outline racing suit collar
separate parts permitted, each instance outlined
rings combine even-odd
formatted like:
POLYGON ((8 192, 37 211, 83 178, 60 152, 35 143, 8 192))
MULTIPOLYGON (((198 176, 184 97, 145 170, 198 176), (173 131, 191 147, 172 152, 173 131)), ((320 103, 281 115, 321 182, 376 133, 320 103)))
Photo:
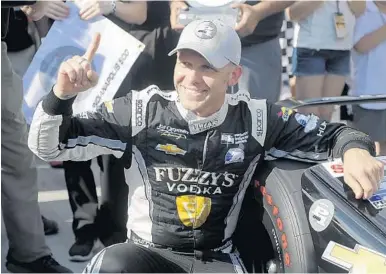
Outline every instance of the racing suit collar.
POLYGON ((184 108, 178 100, 176 103, 177 108, 179 112, 186 122, 188 123, 189 127, 190 134, 197 134, 218 126, 222 124, 226 117, 228 110, 228 104, 226 99, 220 110, 210 116, 206 117, 200 117, 196 115, 192 112, 184 108))

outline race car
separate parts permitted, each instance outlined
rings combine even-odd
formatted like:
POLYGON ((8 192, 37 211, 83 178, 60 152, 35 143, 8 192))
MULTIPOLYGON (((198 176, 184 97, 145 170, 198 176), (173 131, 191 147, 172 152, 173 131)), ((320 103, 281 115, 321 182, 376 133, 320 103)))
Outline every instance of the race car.
MULTIPOLYGON (((356 200, 353 193, 343 182, 343 166, 340 160, 318 164, 296 162, 292 160, 277 159, 273 161, 268 161, 256 171, 253 181, 253 186, 247 193, 252 199, 246 197, 235 237, 235 243, 239 250, 249 272, 284 273, 386 273, 386 175, 379 191, 368 200, 356 200)), ((378 159, 386 164, 386 156, 378 159)))

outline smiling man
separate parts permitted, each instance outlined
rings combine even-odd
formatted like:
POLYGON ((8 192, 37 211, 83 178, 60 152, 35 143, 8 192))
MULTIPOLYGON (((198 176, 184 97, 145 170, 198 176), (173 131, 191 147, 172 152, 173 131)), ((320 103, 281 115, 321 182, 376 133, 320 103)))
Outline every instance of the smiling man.
POLYGON ((62 64, 56 84, 53 89, 37 108, 30 131, 29 148, 43 160, 87 160, 102 154, 112 154, 124 161, 128 169, 127 178, 130 183, 128 233, 128 242, 106 248, 94 257, 84 272, 142 273, 185 272, 245 272, 244 267, 232 242, 244 195, 256 167, 263 161, 266 152, 310 161, 323 161, 331 157, 343 157, 346 183, 352 188, 357 198, 367 198, 376 190, 383 175, 383 165, 374 159, 374 143, 364 134, 341 124, 328 123, 315 116, 305 116, 269 103, 263 100, 252 100, 246 91, 226 96, 227 88, 237 83, 242 73, 240 65, 241 43, 236 32, 221 21, 194 21, 184 28, 177 46, 170 54, 178 54, 174 74, 175 92, 164 92, 153 86, 139 92, 133 91, 125 97, 103 104, 97 111, 72 115, 72 104, 77 94, 97 84, 97 75, 91 70, 90 63, 98 47, 100 36, 96 37, 84 56, 76 56, 62 64))

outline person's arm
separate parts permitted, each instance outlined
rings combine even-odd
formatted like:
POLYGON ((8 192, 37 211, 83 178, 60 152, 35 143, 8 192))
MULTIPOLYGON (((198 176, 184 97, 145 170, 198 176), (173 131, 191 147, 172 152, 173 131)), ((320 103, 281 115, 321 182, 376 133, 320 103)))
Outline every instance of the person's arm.
POLYGON ((266 150, 272 152, 273 155, 285 154, 298 160, 323 161, 330 159, 341 158, 346 150, 352 147, 360 147, 370 151, 371 155, 375 155, 375 146, 372 140, 365 134, 340 123, 331 123, 321 119, 315 115, 307 115, 301 114, 289 109, 283 108, 277 105, 267 104, 267 133, 264 146, 266 150))
POLYGON ((147 2, 145 1, 117 1, 116 4, 116 10, 114 15, 127 23, 132 24, 142 25, 147 19, 147 2))
POLYGON ((324 162, 329 159, 342 158, 344 165, 344 181, 353 191, 357 199, 363 198, 366 199, 370 198, 373 193, 378 190, 380 181, 383 177, 384 169, 383 164, 375 159, 375 144, 368 135, 343 124, 327 122, 314 115, 303 115, 287 109, 274 105, 267 104, 267 117, 266 121, 267 129, 267 133, 265 137, 264 146, 269 155, 280 158, 281 157, 303 161, 324 162))
POLYGON ((301 1, 297 1, 286 10, 287 17, 292 21, 296 21, 294 22, 300 21, 308 17, 309 16, 325 2, 323 1, 307 1, 303 0, 301 1))
POLYGON ((122 158, 125 155, 130 157, 126 160, 130 162, 131 154, 131 94, 103 104, 94 112, 87 112, 76 115, 72 115, 72 105, 75 97, 65 100, 58 98, 52 90, 38 106, 35 112, 33 120, 31 124, 28 141, 28 145, 32 152, 45 161, 54 161, 52 160, 65 161, 69 160, 76 161, 84 161, 97 157, 98 155, 111 154, 118 158, 122 158))
POLYGON ((348 2, 347 3, 351 11, 354 15, 357 18, 363 14, 366 8, 366 1, 362 0, 348 0, 348 2))
POLYGON ((296 2, 297 1, 286 1, 268 0, 264 0, 253 6, 254 11, 259 19, 259 21, 260 21, 271 15, 284 11, 287 8, 296 2))
POLYGON ((120 19, 127 23, 132 24, 136 24, 141 25, 146 21, 147 17, 147 1, 118 1, 114 0, 110 1, 100 0, 89 0, 82 6, 79 13, 81 18, 84 20, 90 20, 95 17, 100 15, 111 16, 115 16, 120 19))
POLYGON ((357 52, 362 53, 366 53, 380 45, 382 43, 386 41, 386 24, 383 25, 383 26, 365 35, 356 43, 355 42, 354 48, 357 52))

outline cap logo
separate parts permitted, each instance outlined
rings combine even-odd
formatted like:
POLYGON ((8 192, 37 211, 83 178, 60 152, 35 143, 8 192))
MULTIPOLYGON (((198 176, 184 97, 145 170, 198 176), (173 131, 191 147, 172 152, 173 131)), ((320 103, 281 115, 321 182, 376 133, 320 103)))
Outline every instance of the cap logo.
POLYGON ((200 23, 196 28, 195 32, 196 36, 200 38, 201 39, 211 39, 216 35, 217 31, 216 25, 213 23, 209 21, 205 21, 205 22, 200 23))

